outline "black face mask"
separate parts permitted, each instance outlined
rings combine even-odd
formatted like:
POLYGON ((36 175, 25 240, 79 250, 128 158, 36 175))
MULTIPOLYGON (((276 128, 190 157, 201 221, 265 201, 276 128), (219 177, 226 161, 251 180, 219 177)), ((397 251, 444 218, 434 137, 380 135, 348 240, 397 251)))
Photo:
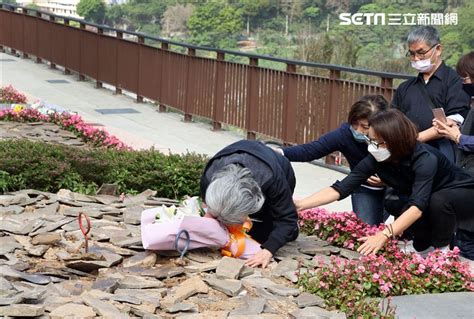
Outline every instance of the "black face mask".
POLYGON ((472 98, 473 96, 474 98, 474 84, 472 83, 466 84, 468 83, 462 85, 463 90, 472 98))

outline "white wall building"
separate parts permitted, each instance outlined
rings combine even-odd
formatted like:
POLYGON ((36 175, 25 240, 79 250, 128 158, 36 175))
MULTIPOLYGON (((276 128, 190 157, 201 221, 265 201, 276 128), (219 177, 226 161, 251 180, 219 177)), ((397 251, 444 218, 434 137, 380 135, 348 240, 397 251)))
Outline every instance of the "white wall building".
POLYGON ((63 16, 78 18, 82 18, 77 13, 77 5, 79 2, 79 0, 37 0, 33 2, 42 10, 48 11, 55 14, 63 16))
MULTIPOLYGON (((77 14, 77 6, 80 0, 16 0, 17 4, 21 6, 25 6, 29 4, 36 4, 41 10, 50 12, 58 15, 77 18, 84 18, 77 14)), ((127 2, 127 0, 103 0, 106 5, 111 5, 122 4, 127 2)))
POLYGON ((20 6, 24 6, 23 7, 34 2, 33 0, 16 0, 16 4, 20 6))

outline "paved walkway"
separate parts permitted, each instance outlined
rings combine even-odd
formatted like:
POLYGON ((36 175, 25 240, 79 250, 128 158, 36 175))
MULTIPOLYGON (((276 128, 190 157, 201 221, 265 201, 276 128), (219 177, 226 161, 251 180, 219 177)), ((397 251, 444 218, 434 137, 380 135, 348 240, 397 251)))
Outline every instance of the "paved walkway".
MULTIPOLYGON (((188 151, 212 155, 225 146, 245 137, 240 133, 226 130, 217 132, 212 131, 209 124, 197 122, 184 123, 182 115, 172 112, 158 113, 154 105, 147 103, 135 103, 133 97, 124 95, 114 95, 112 91, 106 88, 102 89, 94 89, 94 82, 82 81, 77 81, 77 75, 64 75, 62 71, 50 69, 47 64, 38 64, 31 60, 0 53, 0 85, 6 85, 10 84, 27 95, 30 101, 40 99, 47 102, 78 113, 88 122, 102 126, 109 132, 136 149, 141 149, 153 147, 161 151, 167 152, 180 153, 188 151), (112 109, 131 109, 136 113, 120 114, 102 114, 112 109), (52 84, 50 80, 63 80, 52 84)), ((297 180, 295 195, 301 197, 328 186, 338 179, 342 179, 346 175, 310 164, 302 163, 293 163, 297 180)), ((329 210, 344 211, 351 210, 350 198, 326 206, 329 210)))

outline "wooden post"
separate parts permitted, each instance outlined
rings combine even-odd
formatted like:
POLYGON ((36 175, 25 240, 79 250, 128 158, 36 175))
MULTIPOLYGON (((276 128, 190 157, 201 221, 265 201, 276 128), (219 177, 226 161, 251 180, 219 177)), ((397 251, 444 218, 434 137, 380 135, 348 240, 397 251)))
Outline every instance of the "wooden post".
MULTIPOLYGON (((41 58, 37 56, 35 60, 35 63, 42 63, 42 59, 41 58)), ((35 14, 36 17, 41 19, 42 18, 42 14, 41 13, 37 11, 35 14)), ((37 33, 36 40, 36 45, 38 46, 39 31, 37 28, 36 33, 37 33)), ((38 52, 38 48, 37 46, 35 52, 38 52)))
MULTIPOLYGON (((56 69, 56 64, 54 62, 50 62, 50 66, 49 64, 50 69, 56 69)), ((55 22, 55 17, 53 16, 49 16, 49 19, 51 22, 55 22)), ((54 36, 52 35, 51 35, 52 37, 54 36)))
MULTIPOLYGON (((64 74, 66 75, 70 75, 71 73, 71 72, 66 66, 64 69, 64 74)), ((64 25, 69 26, 70 24, 70 20, 66 19, 63 20, 64 25)), ((66 47, 66 51, 67 53, 67 49, 66 47)))
POLYGON ((196 56, 196 50, 193 48, 188 48, 188 55, 186 63, 186 86, 185 93, 184 118, 184 122, 190 122, 192 121, 191 106, 192 101, 191 98, 192 98, 191 93, 192 92, 191 87, 193 84, 191 80, 191 66, 192 62, 191 61, 192 57, 196 56))
POLYGON ((258 125, 258 105, 259 101, 258 92, 258 69, 257 71, 258 63, 258 58, 250 58, 249 65, 247 84, 247 93, 248 91, 246 114, 247 139, 252 140, 256 140, 256 133, 258 125))
MULTIPOLYGON (((82 74, 82 54, 81 45, 80 47, 80 51, 79 58, 80 56, 79 71, 79 81, 83 81, 85 80, 85 76, 86 75, 82 74)), ((80 23, 80 28, 81 30, 85 30, 85 25, 84 23, 80 23)))
MULTIPOLYGON (((342 94, 341 90, 340 75, 340 71, 331 69, 330 72, 329 105, 327 123, 327 131, 334 130, 337 126, 337 112, 340 106, 340 98, 342 94)), ((336 154, 330 154, 332 155, 326 156, 325 160, 326 164, 335 165, 336 163, 336 154)))
POLYGON ((213 130, 218 131, 222 129, 222 123, 224 119, 224 107, 225 71, 225 56, 224 52, 217 51, 216 64, 215 86, 214 97, 213 120, 213 130))
MULTIPOLYGON (((28 12, 27 8, 22 8, 22 11, 21 9, 23 16, 23 17, 25 20, 25 16, 29 13, 28 12)), ((26 52, 22 52, 22 58, 26 59, 28 58, 28 54, 26 52)), ((23 35, 23 47, 25 50, 24 40, 25 42, 24 38, 25 38, 23 35)), ((0 50, 1 52, 1 48, 0 50)))
MULTIPOLYGON (((99 72, 100 68, 99 57, 99 53, 100 49, 98 44, 97 49, 97 68, 96 79, 95 88, 98 89, 102 88, 103 87, 103 83, 100 81, 99 80, 99 72)), ((100 37, 103 33, 103 29, 99 27, 98 26, 97 31, 98 43, 100 43, 100 37)))
MULTIPOLYGON (((160 81, 158 91, 159 89, 159 96, 162 97, 163 88, 163 84, 166 79, 165 78, 165 72, 163 72, 163 62, 161 62, 161 79, 160 81)), ((167 106, 160 102, 158 102, 159 106, 158 112, 166 112, 167 110, 167 106)), ((166 51, 169 50, 169 44, 166 42, 161 42, 161 49, 166 51)))
POLYGON ((381 94, 388 100, 386 101, 391 101, 392 97, 393 83, 393 78, 387 78, 381 77, 380 87, 381 89, 381 94))
MULTIPOLYGON (((12 55, 16 55, 16 49, 12 48, 11 47, 11 51, 10 49, 12 55)), ((15 10, 15 8, 11 6, 8 7, 9 10, 14 12, 15 10)), ((11 26, 11 23, 10 24, 11 26)))
POLYGON ((138 73, 137 80, 137 90, 136 103, 142 103, 143 101, 143 97, 140 93, 140 53, 141 45, 144 44, 145 43, 144 38, 144 37, 139 36, 137 40, 137 41, 140 45, 139 45, 138 64, 138 70, 137 75, 138 73))
MULTIPOLYGON (((116 72, 115 87, 115 94, 118 95, 122 94, 122 90, 119 86, 118 79, 118 71, 116 72)), ((116 48, 116 70, 120 69, 119 68, 118 61, 118 45, 116 48)), ((119 39, 123 39, 123 33, 119 31, 116 31, 116 38, 119 39)))
POLYGON ((296 133, 297 129, 296 126, 297 92, 296 64, 287 64, 287 67, 285 79, 284 98, 283 139, 284 143, 296 143, 296 133))

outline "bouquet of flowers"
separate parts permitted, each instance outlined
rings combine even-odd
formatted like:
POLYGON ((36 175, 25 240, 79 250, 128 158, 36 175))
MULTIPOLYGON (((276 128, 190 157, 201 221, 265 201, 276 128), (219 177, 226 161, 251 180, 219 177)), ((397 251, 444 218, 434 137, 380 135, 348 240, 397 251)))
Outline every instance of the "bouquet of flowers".
POLYGON ((261 250, 260 244, 245 234, 242 236, 236 236, 240 229, 235 230, 238 225, 225 225, 206 214, 199 197, 193 197, 185 200, 179 207, 173 206, 167 207, 165 206, 144 210, 141 216, 141 228, 142 244, 145 249, 156 250, 175 250, 176 239, 180 247, 184 247, 186 240, 181 237, 177 239, 177 234, 184 230, 188 231, 189 237, 188 249, 194 249, 203 247, 218 248, 222 248, 224 254, 244 259, 248 259, 256 253, 261 250))

